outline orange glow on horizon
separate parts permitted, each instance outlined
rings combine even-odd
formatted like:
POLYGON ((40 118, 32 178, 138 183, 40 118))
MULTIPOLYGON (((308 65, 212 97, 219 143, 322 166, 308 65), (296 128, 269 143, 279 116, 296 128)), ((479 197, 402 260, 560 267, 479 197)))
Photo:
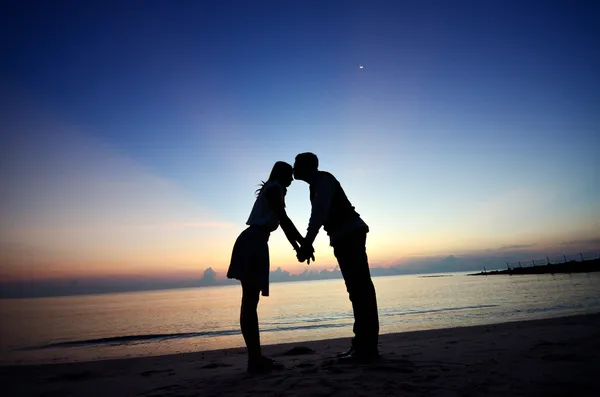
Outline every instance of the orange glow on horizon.
MULTIPOLYGON (((81 254, 59 257, 47 256, 42 252, 34 252, 13 257, 0 268, 1 281, 27 280, 126 277, 160 278, 167 279, 202 278, 205 270, 210 267, 216 272, 218 279, 225 279, 235 234, 228 230, 229 236, 209 243, 213 246, 195 244, 195 239, 183 243, 149 248, 90 260, 81 254)), ((486 254, 490 247, 486 242, 474 245, 469 250, 466 244, 443 249, 424 245, 414 247, 414 251, 405 250, 401 251, 398 245, 395 251, 389 241, 379 241, 369 239, 367 250, 371 267, 376 268, 395 266, 402 266, 407 260, 431 257, 442 257, 452 255, 486 254)), ((283 235, 270 241, 271 270, 281 269, 295 275, 302 273, 307 270, 311 272, 332 271, 337 264, 333 251, 323 236, 317 240, 315 246, 316 261, 308 265, 296 261, 293 251, 283 235)), ((505 242, 505 247, 514 247, 512 251, 532 248, 550 253, 565 250, 593 250, 598 248, 591 244, 577 244, 570 246, 564 245, 560 239, 548 239, 532 244, 519 246, 514 240, 505 242)), ((501 249, 501 245, 496 246, 501 249)))

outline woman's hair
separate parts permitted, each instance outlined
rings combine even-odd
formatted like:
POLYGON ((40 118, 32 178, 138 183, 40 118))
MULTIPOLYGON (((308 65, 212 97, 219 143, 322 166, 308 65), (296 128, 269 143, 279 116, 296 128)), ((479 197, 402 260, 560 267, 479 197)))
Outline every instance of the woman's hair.
POLYGON ((274 165, 267 181, 261 181, 260 187, 255 191, 258 196, 264 187, 265 183, 282 179, 290 178, 292 177, 293 167, 289 164, 283 161, 277 161, 274 165))

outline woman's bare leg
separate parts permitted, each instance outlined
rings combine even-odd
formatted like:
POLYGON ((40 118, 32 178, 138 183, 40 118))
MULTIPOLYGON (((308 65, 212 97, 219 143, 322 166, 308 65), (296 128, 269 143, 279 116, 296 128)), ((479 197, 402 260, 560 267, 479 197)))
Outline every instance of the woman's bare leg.
POLYGON ((249 363, 259 361, 261 357, 261 351, 259 329, 257 309, 260 293, 260 289, 251 283, 242 281, 242 299, 240 317, 240 324, 242 333, 247 347, 249 363))

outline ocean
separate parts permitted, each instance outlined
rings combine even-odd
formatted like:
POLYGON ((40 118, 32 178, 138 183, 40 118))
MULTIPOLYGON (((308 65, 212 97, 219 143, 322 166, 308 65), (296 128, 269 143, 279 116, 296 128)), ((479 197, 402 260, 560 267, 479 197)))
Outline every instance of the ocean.
MULTIPOLYGON (((241 290, 238 285, 79 296, 26 299, 0 299, 0 365, 54 363, 158 355, 201 351, 245 346, 238 326, 241 290)), ((409 331, 476 325, 600 312, 600 273, 581 274, 505 276, 468 276, 464 273, 450 273, 443 275, 414 275, 377 277, 373 278, 377 293, 382 334, 409 331)), ((271 284, 270 297, 261 297, 259 312, 262 345, 352 336, 352 311, 342 279, 271 284)))

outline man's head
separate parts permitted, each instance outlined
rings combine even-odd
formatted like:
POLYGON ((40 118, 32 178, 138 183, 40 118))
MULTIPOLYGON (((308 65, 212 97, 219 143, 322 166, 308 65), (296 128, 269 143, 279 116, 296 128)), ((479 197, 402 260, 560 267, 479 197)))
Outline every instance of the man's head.
POLYGON ((308 152, 298 154, 295 158, 293 169, 294 178, 298 180, 302 180, 308 182, 308 180, 318 169, 319 162, 317 157, 314 153, 308 152))

